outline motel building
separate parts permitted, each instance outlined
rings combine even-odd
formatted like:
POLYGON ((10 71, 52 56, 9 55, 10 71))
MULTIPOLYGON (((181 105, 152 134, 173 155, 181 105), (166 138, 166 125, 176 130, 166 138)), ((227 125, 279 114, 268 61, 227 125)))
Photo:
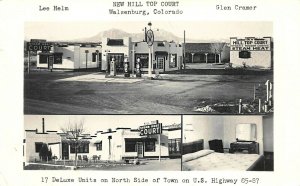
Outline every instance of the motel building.
MULTIPOLYGON (((95 160, 93 159, 102 160, 119 161, 128 159, 141 158, 159 158, 159 156, 166 158, 176 158, 181 157, 181 124, 165 125, 161 124, 162 127, 161 134, 153 134, 141 135, 142 130, 129 128, 116 128, 115 130, 109 129, 106 131, 97 131, 94 135, 86 134, 82 135, 85 141, 78 149, 78 159, 81 160, 95 160)), ((52 156, 56 156, 58 160, 75 160, 75 150, 73 145, 66 142, 66 133, 59 133, 56 131, 46 131, 43 123, 41 132, 37 129, 33 130, 25 130, 24 149, 25 163, 40 161, 39 152, 43 144, 47 144, 49 149, 52 151, 52 156)), ((158 121, 151 121, 150 125, 159 125, 158 121)), ((149 126, 149 123, 145 124, 149 126)))
POLYGON ((229 62, 229 57, 230 49, 227 43, 185 43, 185 61, 188 63, 222 63, 229 62))
POLYGON ((101 46, 93 44, 53 44, 51 51, 47 52, 38 51, 37 54, 38 55, 37 60, 37 68, 44 69, 54 69, 71 70, 80 69, 99 68, 101 71, 101 56, 102 58, 101 50, 101 46))
POLYGON ((233 67, 252 67, 264 69, 272 69, 273 67, 273 42, 271 37, 264 37, 260 38, 256 37, 247 37, 243 38, 231 37, 230 40, 230 63, 231 61, 233 67))
MULTIPOLYGON (((116 70, 119 74, 124 72, 124 61, 127 61, 129 65, 129 69, 131 72, 133 65, 135 69, 139 58, 141 65, 141 70, 145 72, 148 71, 149 57, 149 47, 145 41, 137 42, 133 42, 130 37, 125 37, 123 38, 102 38, 102 45, 84 44, 54 44, 50 52, 46 52, 38 51, 37 68, 56 69, 67 69, 71 70, 80 69, 92 69, 90 68, 98 69, 102 71, 107 71, 110 67, 110 62, 114 59, 116 66, 116 70)), ((162 72, 176 70, 180 69, 183 60, 182 55, 182 47, 179 43, 163 41, 155 41, 150 48, 151 67, 152 71, 158 70, 156 71, 162 72)))

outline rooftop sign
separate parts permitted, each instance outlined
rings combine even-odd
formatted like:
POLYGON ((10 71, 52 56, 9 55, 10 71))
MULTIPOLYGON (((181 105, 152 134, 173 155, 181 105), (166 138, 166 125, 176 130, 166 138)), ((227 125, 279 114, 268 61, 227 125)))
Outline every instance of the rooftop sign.
POLYGON ((50 51, 51 49, 51 43, 47 42, 45 41, 47 40, 35 39, 31 39, 30 42, 27 43, 27 50, 30 51, 50 51))
POLYGON ((154 124, 144 125, 139 127, 140 135, 141 136, 151 135, 156 134, 161 134, 162 132, 162 123, 156 123, 158 124, 154 124))
POLYGON ((247 37, 242 39, 234 38, 230 38, 230 50, 233 51, 270 51, 271 49, 271 38, 269 37, 258 38, 252 37, 247 37))

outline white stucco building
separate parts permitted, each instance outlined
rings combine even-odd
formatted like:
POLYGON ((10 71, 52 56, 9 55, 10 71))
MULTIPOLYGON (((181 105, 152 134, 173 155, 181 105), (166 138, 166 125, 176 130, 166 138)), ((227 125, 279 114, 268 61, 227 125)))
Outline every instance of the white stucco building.
MULTIPOLYGON (((94 68, 103 71, 107 71, 110 67, 110 63, 114 58, 116 66, 116 71, 122 73, 124 70, 124 61, 129 61, 129 70, 131 71, 133 67, 136 68, 137 59, 139 58, 142 66, 141 71, 148 71, 149 47, 147 43, 143 41, 134 43, 130 37, 125 37, 123 38, 103 38, 101 45, 91 44, 53 44, 52 48, 50 52, 45 52, 39 51, 37 59, 37 68, 56 69, 66 69, 70 70, 94 68)), ((150 48, 151 52, 151 67, 152 71, 157 70, 161 72, 175 70, 179 70, 183 60, 182 55, 182 47, 179 43, 163 41, 155 41, 150 48)))
POLYGON ((272 38, 270 37, 256 38, 258 37, 249 37, 241 38, 231 37, 230 40, 230 64, 231 62, 233 67, 253 67, 265 69, 269 69, 273 68, 273 47, 272 38))
POLYGON ((47 53, 39 51, 37 54, 38 54, 37 63, 37 68, 44 68, 51 69, 51 65, 53 69, 62 69, 73 70, 77 69, 100 68, 101 71, 101 46, 99 45, 58 45, 54 44, 51 51, 47 53))
MULTIPOLYGON (((86 141, 78 148, 78 158, 82 159, 86 158, 90 160, 96 157, 99 160, 106 160, 117 161, 134 158, 158 158, 160 154, 161 157, 172 158, 181 157, 181 124, 174 124, 170 126, 166 126, 162 125, 162 132, 160 135, 160 145, 159 142, 159 134, 154 135, 140 136, 140 132, 138 129, 124 128, 109 129, 106 131, 98 131, 93 135, 89 134, 85 134, 82 136, 86 141)), ((31 162, 39 160, 39 151, 42 145, 43 144, 47 144, 49 149, 51 148, 52 156, 56 156, 60 160, 75 160, 75 152, 74 148, 66 139, 66 133, 57 133, 57 131, 45 131, 43 123, 43 129, 41 133, 37 129, 33 130, 25 130, 24 149, 25 162, 31 162)))

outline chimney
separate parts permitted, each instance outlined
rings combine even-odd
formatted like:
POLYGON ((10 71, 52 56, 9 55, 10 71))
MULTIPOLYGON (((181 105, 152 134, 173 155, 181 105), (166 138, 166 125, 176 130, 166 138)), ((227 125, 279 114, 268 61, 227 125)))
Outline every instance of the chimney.
POLYGON ((45 133, 45 129, 44 118, 42 118, 42 133, 45 133))

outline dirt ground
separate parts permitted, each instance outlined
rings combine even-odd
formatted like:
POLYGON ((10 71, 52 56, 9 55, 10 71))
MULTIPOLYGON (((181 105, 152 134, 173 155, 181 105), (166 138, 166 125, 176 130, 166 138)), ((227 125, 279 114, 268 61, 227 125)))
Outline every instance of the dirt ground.
POLYGON ((181 160, 180 158, 178 159, 164 159, 159 162, 158 160, 142 160, 140 165, 127 164, 122 165, 118 165, 112 166, 113 165, 107 166, 95 167, 91 167, 79 168, 79 170, 96 170, 123 171, 181 171, 181 160))
POLYGON ((160 79, 154 80, 130 80, 105 78, 104 73, 98 72, 52 72, 43 71, 39 72, 33 72, 29 75, 25 74, 24 79, 24 113, 27 114, 195 114, 194 109, 204 101, 209 102, 221 101, 228 102, 235 102, 239 99, 252 99, 254 85, 259 83, 263 84, 268 80, 273 81, 273 75, 269 73, 257 75, 202 75, 180 74, 162 74, 160 79))

